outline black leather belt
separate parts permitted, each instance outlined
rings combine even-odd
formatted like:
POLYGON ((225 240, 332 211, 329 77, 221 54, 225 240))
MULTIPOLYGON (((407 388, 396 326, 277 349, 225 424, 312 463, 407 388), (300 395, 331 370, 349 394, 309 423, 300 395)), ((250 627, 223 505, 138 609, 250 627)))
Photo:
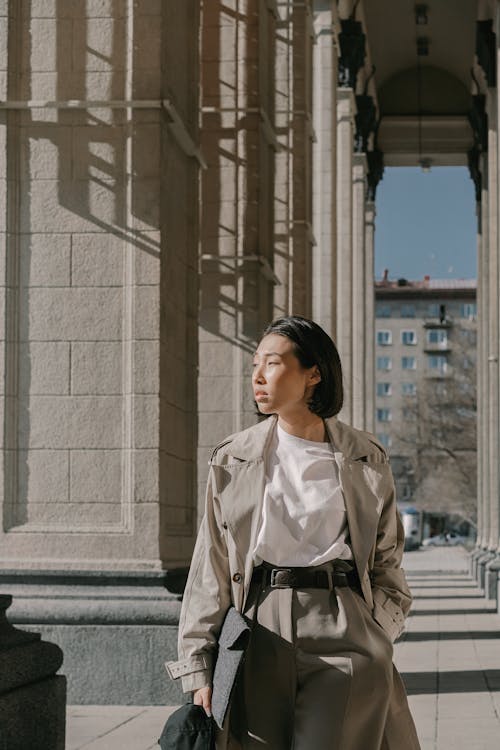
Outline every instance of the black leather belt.
POLYGON ((360 580, 356 569, 346 571, 333 568, 332 570, 292 567, 273 567, 268 564, 263 564, 253 569, 252 583, 260 583, 262 587, 281 588, 318 588, 329 589, 348 586, 361 592, 360 580))

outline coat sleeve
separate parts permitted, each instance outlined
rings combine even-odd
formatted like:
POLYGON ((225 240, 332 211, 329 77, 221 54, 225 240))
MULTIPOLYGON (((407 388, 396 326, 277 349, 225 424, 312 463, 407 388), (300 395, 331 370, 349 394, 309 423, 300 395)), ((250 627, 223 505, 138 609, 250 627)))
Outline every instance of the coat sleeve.
POLYGON ((409 611, 412 599, 401 564, 404 545, 404 532, 401 518, 397 509, 394 482, 390 466, 387 462, 382 464, 383 480, 381 486, 383 497, 383 504, 378 526, 372 566, 370 572, 374 605, 373 616, 394 641, 404 628, 404 621, 409 611))
POLYGON ((198 534, 194 550, 181 608, 178 639, 178 662, 167 662, 166 667, 169 674, 173 679, 182 678, 182 687, 184 692, 192 691, 212 684, 212 677, 217 646, 217 639, 226 613, 231 603, 230 578, 227 549, 223 532, 219 505, 214 493, 214 468, 210 466, 207 484, 204 516, 198 534))

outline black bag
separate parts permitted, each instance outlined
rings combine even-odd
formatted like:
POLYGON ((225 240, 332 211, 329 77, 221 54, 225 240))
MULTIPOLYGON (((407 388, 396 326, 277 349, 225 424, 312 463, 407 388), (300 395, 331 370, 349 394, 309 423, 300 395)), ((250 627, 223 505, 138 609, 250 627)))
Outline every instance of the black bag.
POLYGON ((203 707, 189 703, 182 706, 170 715, 163 729, 160 739, 158 740, 161 750, 215 750, 215 727, 213 719, 207 715, 203 707))

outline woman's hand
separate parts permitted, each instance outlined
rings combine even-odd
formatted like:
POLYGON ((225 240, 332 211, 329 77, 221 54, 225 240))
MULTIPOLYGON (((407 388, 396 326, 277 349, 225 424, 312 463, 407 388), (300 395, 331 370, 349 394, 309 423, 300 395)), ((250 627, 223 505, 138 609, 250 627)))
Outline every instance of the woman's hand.
POLYGON ((212 688, 208 686, 199 689, 193 692, 193 704, 203 706, 207 716, 211 716, 211 708, 212 688))

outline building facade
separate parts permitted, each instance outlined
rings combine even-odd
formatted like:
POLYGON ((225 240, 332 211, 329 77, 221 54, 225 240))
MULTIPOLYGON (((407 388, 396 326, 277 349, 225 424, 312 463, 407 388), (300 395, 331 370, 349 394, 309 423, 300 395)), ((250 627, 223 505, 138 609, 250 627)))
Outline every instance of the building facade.
POLYGON ((340 418, 373 432, 375 382, 373 264, 376 189, 385 166, 468 165, 476 188, 478 224, 478 546, 473 568, 495 596, 499 569, 499 450, 498 109, 497 77, 500 7, 496 0, 449 0, 417 6, 395 0, 203 0, 0 0, 0 369, 2 429, 0 564, 0 590, 15 594, 10 619, 38 631, 63 646, 70 702, 155 703, 180 700, 178 689, 166 680, 162 662, 175 654, 182 572, 189 563, 202 510, 208 458, 214 445, 225 436, 256 421, 250 389, 251 356, 264 324, 281 314, 313 316, 337 341, 344 366, 346 401, 340 418))
POLYGON ((434 280, 427 277, 421 282, 403 280, 391 281, 386 278, 375 283, 376 350, 376 435, 390 452, 399 502, 410 502, 423 510, 456 513, 475 524, 477 500, 477 387, 477 319, 476 280, 434 280))

